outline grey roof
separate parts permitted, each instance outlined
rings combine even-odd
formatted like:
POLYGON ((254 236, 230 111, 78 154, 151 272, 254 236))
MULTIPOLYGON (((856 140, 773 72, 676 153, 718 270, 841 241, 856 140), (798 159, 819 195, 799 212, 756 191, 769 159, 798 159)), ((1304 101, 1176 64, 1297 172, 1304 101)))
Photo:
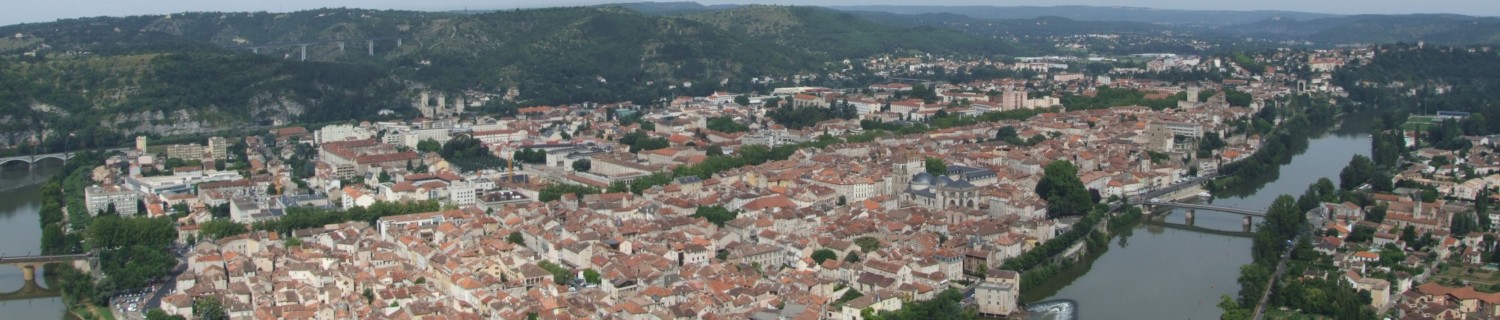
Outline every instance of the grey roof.
POLYGON ((918 184, 929 185, 933 183, 935 179, 931 174, 926 172, 922 172, 914 176, 911 183, 914 184, 918 184))

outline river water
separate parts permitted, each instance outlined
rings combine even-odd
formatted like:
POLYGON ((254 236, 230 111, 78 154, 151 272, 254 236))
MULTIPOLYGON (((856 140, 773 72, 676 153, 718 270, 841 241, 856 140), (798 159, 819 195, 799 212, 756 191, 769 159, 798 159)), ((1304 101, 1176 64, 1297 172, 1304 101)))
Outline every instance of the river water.
MULTIPOLYGON (((39 225, 40 193, 40 184, 61 170, 59 161, 43 161, 33 168, 13 163, 0 168, 0 256, 36 255, 40 252, 41 229, 39 225)), ((17 300, 10 295, 21 289, 25 284, 21 270, 15 267, 0 265, 0 319, 64 319, 64 304, 60 296, 55 296, 17 300)), ((43 277, 43 270, 37 270, 37 285, 47 288, 51 282, 43 277)))
MULTIPOLYGON (((1079 319, 1218 319, 1222 311, 1216 306, 1223 294, 1237 298, 1239 267, 1251 263, 1250 238, 1234 235, 1170 228, 1157 223, 1143 223, 1116 237, 1104 253, 1091 255, 1068 271, 1026 294, 1026 300, 1069 299, 1077 301, 1079 319)), ((1338 128, 1312 137, 1305 152, 1295 156, 1290 163, 1281 167, 1279 176, 1262 186, 1247 186, 1236 195, 1217 195, 1209 201, 1215 205, 1264 210, 1281 194, 1300 195, 1319 178, 1327 177, 1337 185, 1339 172, 1355 154, 1370 155, 1370 115, 1356 114, 1347 117, 1338 128)), ((1244 232, 1242 215, 1198 210, 1195 214, 1195 226, 1217 230, 1244 232)), ((1184 224, 1186 219, 1183 210, 1175 210, 1160 221, 1167 224, 1184 224)))

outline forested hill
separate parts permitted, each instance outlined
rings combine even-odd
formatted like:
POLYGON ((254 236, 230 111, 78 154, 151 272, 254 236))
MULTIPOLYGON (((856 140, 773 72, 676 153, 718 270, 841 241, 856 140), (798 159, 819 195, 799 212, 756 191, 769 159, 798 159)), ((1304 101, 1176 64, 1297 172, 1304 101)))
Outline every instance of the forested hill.
POLYGON ((686 14, 682 17, 779 44, 803 49, 837 58, 857 57, 903 49, 925 52, 948 53, 1028 53, 1012 44, 993 40, 981 41, 973 36, 956 31, 928 26, 916 26, 904 27, 878 23, 850 13, 815 7, 798 7, 753 5, 721 10, 686 14))
MULTIPOLYGON (((1348 90, 1351 99, 1372 104, 1381 108, 1400 108, 1407 112, 1388 112, 1383 114, 1432 114, 1438 111, 1465 111, 1482 115, 1469 118, 1483 126, 1465 126, 1465 133, 1478 135, 1500 133, 1500 100, 1495 99, 1494 92, 1500 92, 1500 52, 1483 48, 1458 48, 1429 45, 1421 47, 1413 45, 1388 45, 1380 47, 1375 58, 1367 63, 1344 68, 1335 74, 1335 82, 1348 90)), ((1405 123, 1404 117, 1384 120, 1391 123, 1405 123)))
POLYGON ((376 111, 391 110, 398 116, 412 116, 411 99, 418 90, 503 92, 512 87, 519 89, 523 103, 549 104, 591 101, 652 101, 666 95, 703 94, 717 90, 748 91, 754 89, 750 78, 824 72, 841 66, 836 59, 906 50, 998 54, 1004 48, 980 44, 974 37, 949 30, 882 26, 850 15, 821 9, 793 7, 758 7, 735 9, 743 18, 646 14, 617 7, 581 7, 501 11, 471 15, 464 14, 351 9, 326 9, 287 13, 185 13, 161 16, 98 17, 0 27, 0 72, 5 89, 0 91, 0 146, 12 145, 21 138, 51 129, 68 132, 91 130, 129 132, 184 133, 278 120, 284 122, 323 122, 375 117, 376 111), (368 55, 362 42, 347 43, 343 51, 336 43, 308 45, 308 61, 302 63, 298 47, 261 49, 259 55, 226 47, 395 36, 404 39, 400 48, 391 41, 377 42, 374 56, 368 55), (766 29, 745 28, 740 22, 766 29))
POLYGON ((1500 18, 1439 14, 1413 14, 1409 15, 1363 15, 1332 17, 1306 20, 1276 19, 1222 28, 1217 31, 1234 36, 1247 36, 1310 41, 1319 44, 1351 44, 1355 43, 1372 44, 1425 41, 1429 43, 1462 45, 1471 44, 1500 44, 1500 18))

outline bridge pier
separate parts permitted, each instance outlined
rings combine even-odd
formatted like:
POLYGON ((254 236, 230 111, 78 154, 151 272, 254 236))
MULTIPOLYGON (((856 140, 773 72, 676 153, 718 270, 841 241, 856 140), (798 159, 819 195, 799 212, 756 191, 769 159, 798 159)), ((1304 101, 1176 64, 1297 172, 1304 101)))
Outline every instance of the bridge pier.
POLYGON ((301 61, 306 61, 307 59, 307 45, 302 45, 300 46, 301 52, 301 61))
POLYGON ((369 57, 374 55, 374 40, 366 40, 367 44, 367 49, 369 57))
POLYGON ((1187 225, 1194 225, 1195 217, 1195 210, 1193 209, 1186 209, 1185 216, 1187 225))
POLYGON ((256 48, 251 48, 252 53, 257 54, 259 53, 259 49, 258 47, 256 48))
POLYGON ((344 54, 345 52, 345 50, 346 42, 341 41, 337 43, 339 48, 340 54, 344 54))
POLYGON ((401 47, 403 43, 403 41, 401 38, 397 38, 396 41, 396 43, 397 47, 401 47))
POLYGON ((17 266, 23 271, 23 280, 30 282, 34 282, 35 278, 36 265, 27 264, 25 265, 21 265, 17 266))

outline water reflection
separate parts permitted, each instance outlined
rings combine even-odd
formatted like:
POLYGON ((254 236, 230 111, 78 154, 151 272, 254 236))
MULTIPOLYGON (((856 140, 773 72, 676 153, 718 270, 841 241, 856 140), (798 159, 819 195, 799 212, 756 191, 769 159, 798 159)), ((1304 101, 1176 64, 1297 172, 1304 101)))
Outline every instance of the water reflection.
MULTIPOLYGON (((39 202, 41 183, 61 170, 61 161, 43 161, 32 167, 18 162, 0 167, 0 255, 10 256, 40 253, 39 202)), ((27 284, 20 269, 13 266, 0 266, 0 311, 0 319, 65 319, 63 301, 51 288, 56 288, 56 279, 46 276, 45 268, 36 269, 37 279, 34 284, 36 288, 51 293, 43 294, 41 298, 29 298, 37 295, 18 295, 26 299, 11 299, 17 297, 16 292, 26 288, 27 284)))

